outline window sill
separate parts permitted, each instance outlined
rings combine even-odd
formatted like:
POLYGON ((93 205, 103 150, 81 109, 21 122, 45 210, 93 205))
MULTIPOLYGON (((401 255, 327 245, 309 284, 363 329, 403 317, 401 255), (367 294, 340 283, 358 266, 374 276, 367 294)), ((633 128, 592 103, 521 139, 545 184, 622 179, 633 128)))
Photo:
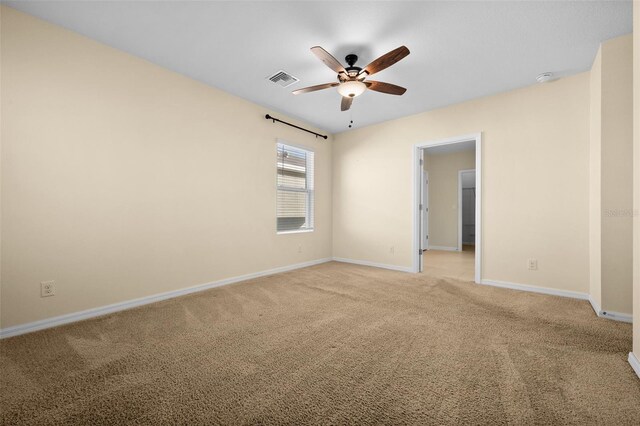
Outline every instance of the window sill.
POLYGON ((279 231, 278 230, 277 235, 288 234, 307 233, 313 232, 315 230, 313 229, 302 229, 304 230, 299 230, 283 231, 279 231))

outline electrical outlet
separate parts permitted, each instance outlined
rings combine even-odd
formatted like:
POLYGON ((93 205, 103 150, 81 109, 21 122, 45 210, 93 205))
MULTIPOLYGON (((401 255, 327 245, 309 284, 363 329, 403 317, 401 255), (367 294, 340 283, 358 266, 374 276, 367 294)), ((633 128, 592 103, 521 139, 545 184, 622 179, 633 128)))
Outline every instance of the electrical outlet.
POLYGON ((530 258, 532 259, 528 259, 528 269, 531 270, 537 270, 538 268, 537 259, 536 259, 530 258))
POLYGON ((56 285, 55 281, 45 281, 41 282, 41 297, 47 297, 54 296, 56 293, 56 285))

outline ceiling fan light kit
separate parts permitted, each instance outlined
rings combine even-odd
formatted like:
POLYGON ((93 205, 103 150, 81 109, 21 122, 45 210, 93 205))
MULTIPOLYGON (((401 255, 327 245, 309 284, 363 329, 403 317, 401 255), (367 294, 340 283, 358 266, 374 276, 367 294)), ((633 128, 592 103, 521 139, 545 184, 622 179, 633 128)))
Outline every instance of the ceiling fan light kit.
POLYGON ((317 57, 337 74, 338 83, 327 83, 308 87, 296 90, 292 92, 294 95, 321 90, 332 87, 337 87, 338 93, 342 96, 341 105, 341 111, 349 110, 354 98, 362 94, 368 89, 387 94, 401 95, 405 93, 407 89, 393 84, 375 81, 364 81, 370 76, 389 67, 409 55, 410 51, 406 46, 399 47, 378 58, 363 68, 354 66, 358 59, 357 55, 351 53, 344 58, 349 66, 346 68, 330 54, 320 46, 311 47, 311 50, 317 57))
POLYGON ((367 88, 366 84, 360 81, 350 80, 352 81, 346 81, 340 84, 337 89, 340 94, 344 97, 355 97, 361 95, 367 88))

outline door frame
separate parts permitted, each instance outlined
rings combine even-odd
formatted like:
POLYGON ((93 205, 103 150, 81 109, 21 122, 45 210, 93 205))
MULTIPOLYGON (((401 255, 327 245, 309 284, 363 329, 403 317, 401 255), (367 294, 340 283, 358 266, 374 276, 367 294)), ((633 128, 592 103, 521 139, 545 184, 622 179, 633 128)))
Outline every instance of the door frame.
POLYGON ((420 251, 420 230, 421 228, 419 207, 421 195, 421 186, 420 182, 421 174, 421 167, 420 162, 421 152, 424 148, 474 141, 475 143, 476 197, 476 212, 475 261, 475 282, 479 284, 481 280, 482 250, 482 132, 466 135, 449 138, 416 143, 413 147, 413 215, 413 242, 412 247, 413 251, 412 272, 417 273, 422 270, 422 257, 420 251))
POLYGON ((458 173, 458 251, 462 251, 462 243, 463 245, 462 236, 462 231, 463 223, 462 225, 463 217, 462 211, 463 205, 463 200, 462 193, 463 195, 462 180, 462 175, 465 173, 474 172, 475 174, 476 170, 474 169, 467 169, 463 170, 459 170, 458 173))

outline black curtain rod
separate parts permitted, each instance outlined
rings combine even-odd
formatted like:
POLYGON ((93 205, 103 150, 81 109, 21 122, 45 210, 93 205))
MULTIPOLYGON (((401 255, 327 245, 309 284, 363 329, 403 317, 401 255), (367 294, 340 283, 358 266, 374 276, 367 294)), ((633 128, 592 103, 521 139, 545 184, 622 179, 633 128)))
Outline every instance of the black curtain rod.
POLYGON ((268 114, 266 114, 264 119, 271 120, 275 123, 276 121, 284 124, 298 129, 312 134, 316 136, 316 138, 319 137, 326 139, 329 137, 327 135, 323 135, 312 131, 298 126, 276 118, 271 116, 268 114))

